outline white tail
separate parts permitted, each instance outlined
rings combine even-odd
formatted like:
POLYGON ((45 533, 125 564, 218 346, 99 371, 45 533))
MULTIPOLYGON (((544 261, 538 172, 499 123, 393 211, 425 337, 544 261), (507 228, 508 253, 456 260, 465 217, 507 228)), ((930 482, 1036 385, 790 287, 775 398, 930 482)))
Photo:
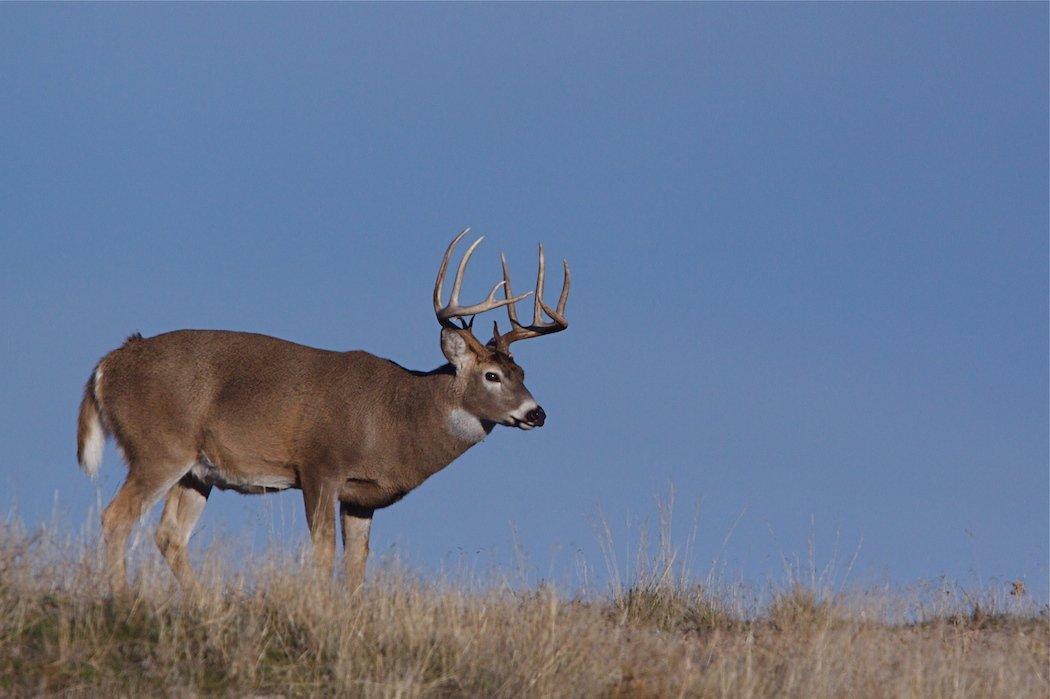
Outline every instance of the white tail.
POLYGON ((101 363, 89 380, 85 390, 85 394, 81 404, 78 422, 78 461, 83 471, 90 477, 94 479, 97 475, 101 464, 106 433, 104 428, 99 410, 98 392, 102 373, 101 363))

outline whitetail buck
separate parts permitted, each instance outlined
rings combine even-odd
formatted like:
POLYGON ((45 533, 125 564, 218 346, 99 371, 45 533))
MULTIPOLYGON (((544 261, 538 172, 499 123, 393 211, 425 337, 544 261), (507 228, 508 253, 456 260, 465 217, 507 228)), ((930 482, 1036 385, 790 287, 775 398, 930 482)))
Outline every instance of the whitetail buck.
POLYGON ((501 256, 504 277, 480 304, 460 306, 459 297, 465 269, 481 238, 468 247, 457 269, 449 303, 442 306, 442 285, 451 256, 466 229, 447 246, 434 287, 433 304, 441 329, 440 346, 449 363, 430 372, 412 371, 363 351, 337 352, 317 349, 262 335, 229 331, 181 330, 146 339, 136 334, 100 361, 86 386, 78 418, 78 459, 86 473, 94 477, 100 465, 105 436, 113 435, 128 465, 127 478, 101 516, 109 583, 118 592, 126 587, 124 548, 132 527, 161 496, 167 496, 155 541, 184 588, 195 586, 195 577, 187 559, 186 544, 213 487, 251 494, 301 488, 316 561, 323 572, 331 575, 335 545, 335 507, 339 503, 347 583, 354 589, 363 581, 372 513, 395 502, 488 435, 497 423, 525 430, 544 425, 545 414, 524 385, 524 373, 509 353, 513 342, 567 329, 565 310, 571 279, 567 263, 556 310, 543 301, 544 259, 541 245, 532 325, 518 322, 514 304, 534 292, 513 296, 505 259, 501 256), (503 306, 507 308, 511 329, 483 344, 471 334, 474 315, 503 306))

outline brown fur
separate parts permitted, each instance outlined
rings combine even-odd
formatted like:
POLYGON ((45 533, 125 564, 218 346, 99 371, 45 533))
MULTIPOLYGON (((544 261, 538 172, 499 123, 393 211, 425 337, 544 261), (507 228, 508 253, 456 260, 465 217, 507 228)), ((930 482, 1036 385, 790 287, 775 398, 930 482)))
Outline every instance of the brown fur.
POLYGON ((358 585, 363 575, 372 511, 393 504, 475 443, 448 429, 449 413, 458 409, 476 417, 487 435, 496 423, 510 424, 510 412, 531 400, 521 370, 509 355, 481 344, 465 329, 443 329, 442 345, 451 363, 429 372, 412 371, 363 351, 336 352, 317 349, 262 335, 228 331, 182 330, 144 339, 136 334, 98 363, 101 376, 96 393, 95 374, 88 381, 78 420, 78 456, 83 464, 84 441, 93 420, 116 439, 128 463, 128 478, 102 516, 113 587, 125 585, 123 547, 130 528, 158 498, 168 495, 156 541, 182 583, 193 584, 193 576, 185 559, 185 545, 213 485, 249 493, 269 491, 275 482, 302 490, 319 564, 330 572, 334 551, 336 502, 340 506, 349 580, 358 585), (498 391, 485 384, 485 372, 498 369, 504 379, 498 391))

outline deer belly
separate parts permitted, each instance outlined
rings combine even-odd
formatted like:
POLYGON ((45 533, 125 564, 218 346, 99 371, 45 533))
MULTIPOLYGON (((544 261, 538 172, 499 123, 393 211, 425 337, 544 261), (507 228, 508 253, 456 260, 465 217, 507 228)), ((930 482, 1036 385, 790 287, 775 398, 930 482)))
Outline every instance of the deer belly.
POLYGON ((296 485, 296 478, 293 472, 282 470, 255 470, 235 469, 215 464, 207 455, 201 452, 198 462, 189 471, 204 484, 224 490, 232 490, 245 494, 259 494, 287 489, 296 485))

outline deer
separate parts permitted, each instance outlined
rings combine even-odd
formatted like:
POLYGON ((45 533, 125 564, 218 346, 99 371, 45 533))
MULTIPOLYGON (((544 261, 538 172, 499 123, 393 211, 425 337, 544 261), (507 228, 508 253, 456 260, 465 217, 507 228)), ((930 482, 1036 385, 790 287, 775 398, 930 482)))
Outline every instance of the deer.
POLYGON ((221 330, 178 330, 146 338, 136 333, 99 361, 87 381, 78 414, 77 459, 83 471, 94 480, 99 470, 106 438, 112 437, 127 467, 126 478, 100 516, 104 566, 113 593, 128 591, 125 544, 135 525, 163 496, 164 504, 154 540, 181 588, 191 590, 200 584, 188 560, 187 545, 213 488, 253 495, 298 488, 302 492, 315 568, 330 580, 334 569, 337 518, 342 530, 344 583, 353 591, 363 585, 374 511, 390 506, 487 437, 497 425, 527 430, 543 426, 547 415, 524 384, 524 372, 511 355, 511 343, 565 330, 571 272, 563 260, 563 283, 556 309, 544 302, 545 260, 541 244, 535 290, 514 296, 505 255, 501 254, 502 278, 479 304, 461 305, 459 298, 467 265, 484 236, 469 245, 459 263, 447 305, 441 291, 453 252, 470 229, 460 232, 446 248, 433 289, 433 308, 440 326, 440 348, 447 362, 431 371, 415 371, 360 349, 342 352, 315 348, 260 334, 221 330), (504 334, 494 320, 492 338, 483 344, 472 333, 476 315, 505 306, 510 326, 504 334), (533 295, 533 322, 519 323, 516 304, 533 295))

